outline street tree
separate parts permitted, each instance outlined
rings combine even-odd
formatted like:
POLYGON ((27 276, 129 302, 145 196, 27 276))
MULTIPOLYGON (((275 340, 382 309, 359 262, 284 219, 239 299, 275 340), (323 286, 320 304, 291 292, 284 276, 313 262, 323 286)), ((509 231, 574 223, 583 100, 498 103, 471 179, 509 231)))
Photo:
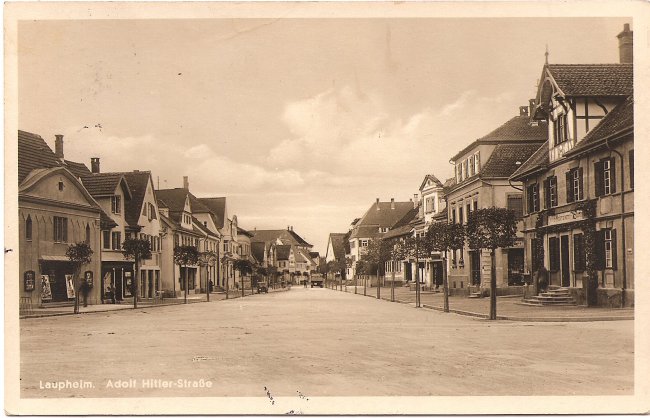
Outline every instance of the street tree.
POLYGON ((431 254, 430 246, 425 236, 420 236, 417 232, 412 235, 410 235, 400 240, 400 248, 399 250, 404 260, 415 259, 415 272, 416 294, 416 307, 420 307, 420 293, 419 260, 428 258, 431 254))
POLYGON ((380 299, 380 276, 385 275, 385 263, 391 259, 392 251, 392 245, 388 240, 376 239, 371 239, 368 244, 365 253, 361 256, 361 260, 366 261, 370 266, 370 270, 369 274, 376 274, 377 278, 377 298, 380 299))
POLYGON ((468 244, 471 249, 477 250, 486 249, 490 250, 491 263, 490 280, 490 313, 489 317, 492 321, 496 319, 496 286, 495 253, 496 248, 507 248, 514 244, 517 232, 515 212, 509 209, 492 207, 492 208, 479 209, 470 213, 466 227, 466 235, 468 244))
POLYGON ((174 263, 180 267, 184 267, 185 272, 183 281, 184 285, 184 303, 188 303, 187 297, 188 291, 188 272, 187 265, 194 265, 198 264, 199 258, 199 252, 197 247, 189 245, 184 245, 175 247, 173 254, 174 263))
POLYGON ((73 266, 73 273, 74 303, 74 313, 79 314, 79 291, 81 290, 80 281, 80 275, 83 266, 91 263, 92 259, 93 251, 88 243, 84 242, 80 242, 67 247, 66 254, 73 266))
POLYGON ((427 231, 426 236, 427 246, 433 251, 441 252, 443 261, 443 284, 444 306, 444 312, 449 312, 449 292, 447 272, 447 251, 462 248, 464 244, 465 234, 464 228, 462 224, 454 223, 438 222, 432 224, 427 231))
POLYGON ((125 259, 130 260, 134 260, 135 268, 135 276, 132 283, 132 287, 131 291, 134 299, 134 309, 137 308, 139 275, 142 260, 151 258, 151 245, 149 240, 128 237, 122 244, 122 253, 125 259))
POLYGON ((244 276, 253 273, 253 264, 247 259, 240 259, 235 260, 233 264, 233 268, 238 271, 239 271, 240 275, 240 281, 242 293, 242 297, 246 296, 245 295, 244 282, 244 276))
POLYGON ((209 277, 209 267, 215 266, 218 258, 216 252, 212 251, 205 251, 199 253, 198 262, 198 266, 205 267, 206 271, 206 296, 208 303, 210 300, 210 295, 212 288, 212 284, 209 277))

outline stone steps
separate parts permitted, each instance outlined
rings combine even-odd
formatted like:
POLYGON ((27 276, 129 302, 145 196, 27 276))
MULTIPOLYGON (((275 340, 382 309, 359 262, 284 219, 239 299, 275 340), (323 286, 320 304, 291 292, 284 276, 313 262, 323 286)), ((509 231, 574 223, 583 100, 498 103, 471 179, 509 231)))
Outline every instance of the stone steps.
POLYGON ((537 306, 577 306, 576 302, 570 294, 569 289, 556 286, 549 286, 548 290, 540 294, 524 300, 520 305, 537 306))

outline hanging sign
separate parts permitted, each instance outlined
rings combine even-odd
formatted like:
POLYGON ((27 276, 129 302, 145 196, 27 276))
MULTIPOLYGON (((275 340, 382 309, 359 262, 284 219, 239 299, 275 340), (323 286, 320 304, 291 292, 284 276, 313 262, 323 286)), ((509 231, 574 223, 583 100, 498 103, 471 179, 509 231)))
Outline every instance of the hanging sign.
POLYGON ((40 278, 41 286, 41 300, 44 301, 48 301, 52 300, 52 295, 49 277, 48 275, 41 275, 41 280, 40 278))
POLYGON ((73 275, 67 274, 65 276, 66 280, 66 284, 67 294, 68 299, 74 299, 75 297, 74 280, 73 275))
POLYGON ((35 290, 35 272, 32 270, 24 272, 24 291, 31 291, 35 290))

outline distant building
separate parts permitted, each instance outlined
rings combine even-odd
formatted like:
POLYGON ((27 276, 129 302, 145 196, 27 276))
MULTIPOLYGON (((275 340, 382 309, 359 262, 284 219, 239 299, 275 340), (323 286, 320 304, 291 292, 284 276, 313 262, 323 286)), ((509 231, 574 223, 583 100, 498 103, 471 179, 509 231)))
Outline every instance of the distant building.
POLYGON ((304 280, 305 273, 309 274, 315 268, 316 264, 310 255, 310 251, 313 246, 306 241, 298 234, 294 231, 292 226, 288 226, 287 229, 267 230, 258 230, 248 231, 252 234, 251 241, 251 245, 258 243, 264 243, 267 251, 274 251, 273 261, 279 273, 283 274, 284 278, 288 280, 292 278, 294 284, 300 283, 301 279, 304 280))

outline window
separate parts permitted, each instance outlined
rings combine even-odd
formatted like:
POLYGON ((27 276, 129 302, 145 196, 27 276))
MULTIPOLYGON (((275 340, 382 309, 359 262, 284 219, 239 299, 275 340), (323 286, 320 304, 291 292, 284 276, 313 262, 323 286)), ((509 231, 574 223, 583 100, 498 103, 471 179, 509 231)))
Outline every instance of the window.
POLYGON ((629 172, 630 184, 630 188, 634 188, 634 150, 630 150, 628 155, 629 161, 629 172))
POLYGON ((594 163, 595 179, 595 192, 597 196, 609 195, 616 192, 615 169, 615 160, 612 158, 606 158, 594 163))
POLYGON ((54 216, 54 242, 67 242, 67 218, 59 217, 54 216))
POLYGON ((111 247, 111 242, 110 231, 102 231, 102 248, 105 249, 110 249, 111 247))
POLYGON ((120 250, 121 248, 121 232, 112 232, 112 249, 115 250, 120 250))
POLYGON ((455 224, 457 220, 456 215, 456 211, 454 207, 452 207, 452 223, 455 224))
POLYGON ((474 211, 478 210, 478 202, 479 201, 475 200, 473 202, 473 209, 474 211))
POLYGON ((515 219, 520 220, 523 216, 523 199, 521 195, 507 195, 507 209, 512 210, 515 214, 515 219))
POLYGON ((143 204, 142 214, 143 216, 147 216, 147 205, 145 204, 143 204))
POLYGON ((477 175, 479 173, 480 167, 480 153, 478 150, 474 155, 474 171, 477 175))
POLYGON ((59 181, 58 184, 58 189, 59 191, 63 191, 64 189, 64 183, 61 181, 59 181))
POLYGON ((470 215, 471 209, 471 202, 468 202, 466 205, 466 214, 468 220, 470 215))
POLYGON ((527 186, 527 212, 532 213, 536 212, 540 210, 539 201, 539 188, 537 183, 527 186))
POLYGON ((549 237, 549 270, 553 272, 559 271, 560 267, 560 253, 559 238, 555 237, 549 237))
POLYGON ((583 234, 577 234, 573 236, 574 252, 573 256, 574 258, 574 272, 581 272, 585 271, 586 261, 586 256, 585 252, 583 234))
POLYGON ((361 240, 360 242, 360 246, 363 247, 367 247, 368 245, 368 240, 361 240))
POLYGON ((469 172, 469 176, 472 176, 476 174, 476 172, 474 162, 474 155, 471 155, 468 160, 469 172))
POLYGON ((544 182, 545 192, 545 208, 550 208, 558 206, 557 180, 557 176, 552 176, 547 178, 544 182))
POLYGON ((566 174, 567 196, 567 203, 578 201, 583 199, 583 186, 582 169, 581 167, 569 170, 566 174))
POLYGON ((113 214, 120 214, 121 212, 121 196, 117 195, 111 197, 111 210, 113 214))
POLYGON ((88 224, 87 223, 85 230, 85 242, 88 244, 90 244, 90 228, 88 224))
POLYGON ((599 241, 600 247, 599 249, 602 256, 601 258, 603 261, 601 268, 603 267, 609 269, 616 269, 617 262, 616 255, 616 230, 612 229, 604 229, 600 231, 600 237, 599 241))
POLYGON ((567 116, 564 114, 558 116, 554 123, 554 137, 555 145, 557 145, 567 141, 568 137, 567 122, 567 116))
POLYGON ((463 213, 463 208, 464 207, 460 206, 458 208, 458 220, 460 224, 463 224, 464 220, 463 213))
POLYGON ((25 236, 26 240, 31 241, 32 239, 32 222, 31 217, 29 214, 27 218, 25 221, 25 236))
POLYGON ((461 164, 457 163, 455 167, 456 175, 456 182, 459 183, 462 181, 462 171, 461 164))

